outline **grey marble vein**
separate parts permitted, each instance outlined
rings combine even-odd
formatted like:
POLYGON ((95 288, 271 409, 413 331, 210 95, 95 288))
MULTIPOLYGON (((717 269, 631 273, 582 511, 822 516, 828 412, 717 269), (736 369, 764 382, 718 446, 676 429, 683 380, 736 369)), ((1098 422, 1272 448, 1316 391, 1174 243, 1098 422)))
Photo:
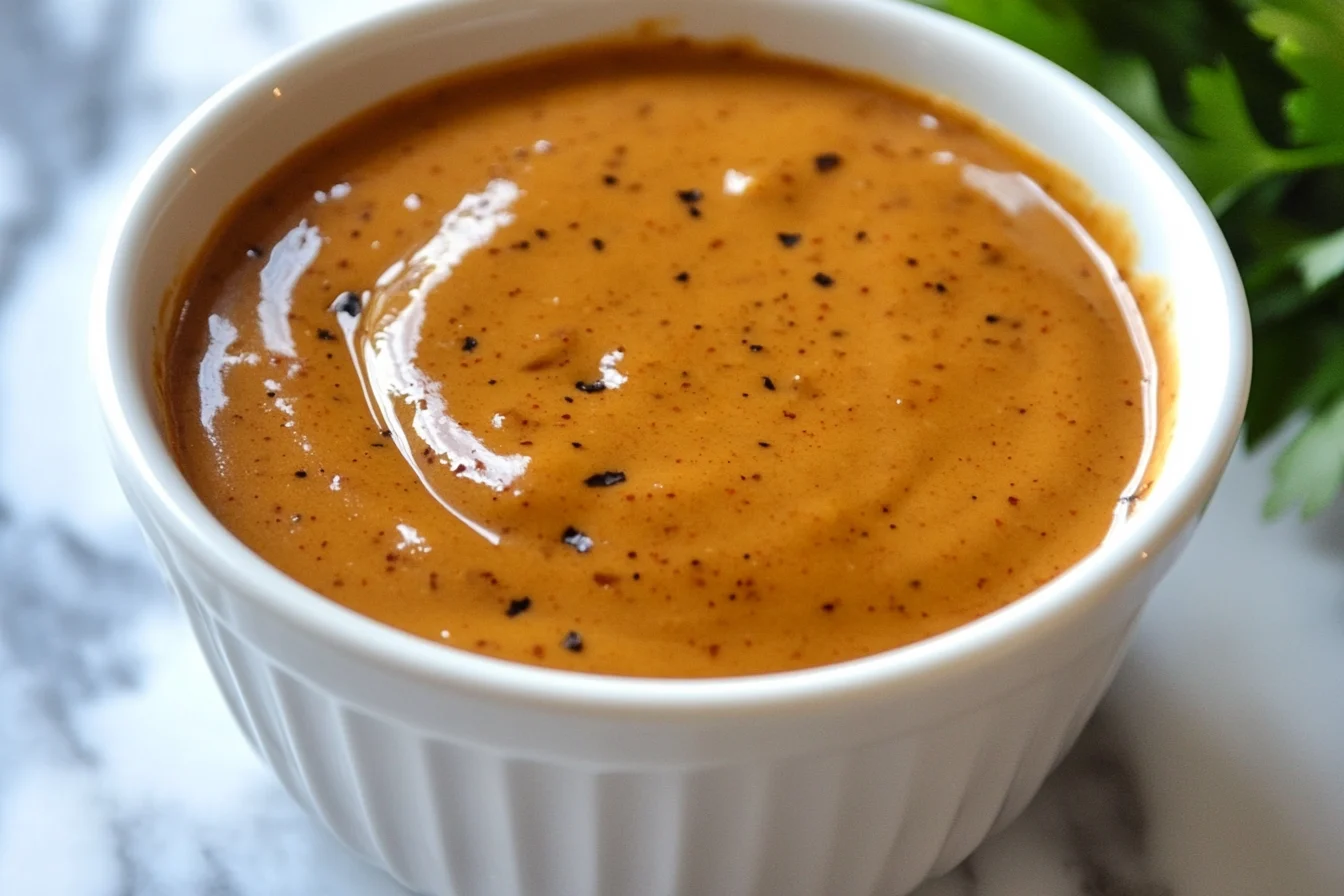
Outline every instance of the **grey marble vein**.
POLYGON ((923 887, 915 896, 1026 896, 1027 880, 1036 886, 1043 875, 1026 868, 1009 875, 1004 873, 1005 851, 1011 859, 1024 850, 1020 840, 1031 831, 1048 841, 1048 851, 1036 858, 1054 870, 1049 888, 1039 892, 1062 896, 1176 896, 1154 865, 1148 842, 1148 816, 1137 771, 1125 745, 1125 734, 1105 705, 1081 733, 1079 740, 1022 817, 951 873, 923 887))
POLYGON ((133 0, 109 0, 97 9, 84 8, 79 11, 95 18, 91 28, 71 29, 53 5, 39 0, 0 0, 0 85, 0 137, 9 139, 16 149, 18 176, 25 189, 25 203, 0 220, 0 302, 5 299, 24 249, 43 234, 52 221, 70 168, 94 165, 104 153, 117 122, 116 104, 126 86, 125 69, 140 6, 133 0), (74 30, 92 35, 92 42, 85 46, 69 37, 74 30))
POLYGON ((1172 889, 1155 877, 1148 854, 1149 824, 1136 773, 1123 748, 1124 736, 1104 710, 1092 721, 1057 773, 1068 841, 1074 854, 1070 862, 1079 868, 1081 893, 1087 896, 1172 896, 1172 889))
MULTIPOLYGON (((95 746, 85 742, 71 723, 77 707, 110 691, 132 688, 137 684, 137 657, 120 642, 118 636, 148 602, 167 602, 159 577, 141 564, 102 554, 99 549, 53 524, 33 526, 12 519, 0 524, 0 570, 5 574, 4 601, 0 605, 0 661, 8 673, 24 675, 28 700, 57 743, 52 746, 64 751, 75 761, 87 764, 95 761, 95 746)), ((0 763, 0 781, 7 765, 0 763)))
POLYGON ((285 41, 290 36, 290 29, 287 24, 283 4, 274 0, 241 0, 249 20, 258 31, 269 38, 279 42, 285 41))

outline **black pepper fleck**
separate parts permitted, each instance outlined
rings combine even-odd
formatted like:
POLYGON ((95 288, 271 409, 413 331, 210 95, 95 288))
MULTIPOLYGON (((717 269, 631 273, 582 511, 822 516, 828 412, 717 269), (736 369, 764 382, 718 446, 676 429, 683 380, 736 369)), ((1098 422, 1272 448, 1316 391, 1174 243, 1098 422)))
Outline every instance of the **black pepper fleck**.
POLYGON ((560 645, 566 650, 576 653, 582 652, 584 644, 581 634, 576 631, 570 631, 564 637, 560 645))
POLYGON ((944 283, 940 282, 936 282, 934 285, 934 290, 940 294, 944 294, 948 291, 947 287, 944 283))
POLYGON ((701 217, 701 211, 698 206, 692 205, 689 209, 689 213, 691 217, 696 218, 701 217))
POLYGON ((294 473, 296 478, 302 479, 306 478, 308 474, 305 470, 299 470, 294 473))
POLYGON ((343 313, 353 317, 359 314, 362 308, 362 301, 359 295, 352 291, 347 291, 340 294, 337 298, 334 304, 334 309, 339 313, 343 313))
POLYGON ((815 283, 823 287, 830 287, 835 283, 834 278, 827 274, 822 272, 819 272, 814 275, 813 280, 815 283))
POLYGON ((604 250, 605 246, 605 242, 601 239, 596 237, 591 240, 592 247, 599 252, 604 250))
POLYGON ((754 353, 758 353, 763 351, 763 345, 757 344, 752 344, 749 346, 749 350, 754 353))
POLYGON ((584 480, 585 485, 589 487, 607 487, 619 484, 626 481, 626 477, 624 473, 620 471, 605 471, 590 476, 584 480))
POLYGON ((589 536, 572 526, 567 527, 562 535, 562 541, 566 544, 574 548, 578 553, 587 553, 593 548, 593 541, 589 536))
POLYGON ((867 240, 868 235, 865 230, 860 230, 856 232, 855 237, 856 240, 862 242, 867 240))
POLYGON ((987 323, 994 324, 998 323, 1001 319, 999 315, 993 314, 989 314, 985 316, 985 320, 987 323))
POLYGON ((690 277, 690 273, 686 271, 682 271, 676 274, 674 279, 678 282, 685 283, 689 281, 690 277))
POLYGON ((521 614, 531 608, 532 602, 530 597, 525 596, 515 599, 511 599, 505 612, 507 617, 513 618, 521 614))
POLYGON ((601 381, 586 382, 584 381, 578 381, 575 385, 579 391, 590 394, 602 392, 606 389, 606 385, 601 381))
POLYGON ((533 231, 536 237, 541 240, 545 240, 549 238, 549 233, 546 229, 542 228, 538 228, 533 231))
POLYGON ((614 186, 619 183, 619 179, 615 175, 609 174, 605 174, 603 177, 603 183, 609 186, 614 186))
POLYGON ((762 379, 763 386, 770 391, 775 391, 776 387, 772 380, 769 376, 764 376, 762 379))
POLYGON ((799 243, 802 239, 802 234, 793 232, 781 232, 777 234, 777 238, 784 247, 792 247, 799 243))
POLYGON ((319 340, 328 341, 334 341, 336 338, 330 330, 324 328, 320 328, 316 330, 316 335, 319 340))
POLYGON ((581 442, 574 441, 570 443, 574 448, 579 449, 583 447, 581 442))
POLYGON ((758 441, 758 445, 763 448, 767 448, 772 447, 770 443, 766 441, 758 441))
POLYGON ((461 348, 465 352, 472 352, 479 344, 477 339, 471 336, 464 337, 461 348))
POLYGON ((842 160, 841 156, 834 152, 826 152, 816 156, 814 162, 817 172, 826 173, 836 168, 841 164, 842 160))
POLYGON ((703 197, 703 193, 698 189, 677 190, 677 197, 684 203, 689 205, 700 201, 703 197))

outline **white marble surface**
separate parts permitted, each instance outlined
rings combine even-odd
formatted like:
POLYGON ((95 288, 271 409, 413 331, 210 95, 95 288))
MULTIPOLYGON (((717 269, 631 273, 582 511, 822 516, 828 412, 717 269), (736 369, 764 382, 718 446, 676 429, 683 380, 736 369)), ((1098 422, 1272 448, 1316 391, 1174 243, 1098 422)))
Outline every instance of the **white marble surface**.
MULTIPOLYGON (((314 896, 398 893, 402 891, 343 850, 296 809, 244 745, 211 683, 173 599, 164 590, 102 457, 83 359, 86 300, 97 250, 115 204, 137 167, 168 129, 211 91, 270 52, 360 16, 370 4, 344 0, 0 0, 0 893, 4 896, 314 896)), ((1114 689, 1072 755, 1022 819, 946 878, 926 885, 919 896, 1337 896, 1344 893, 1344 505, 1311 524, 1261 524, 1257 510, 1267 485, 1268 456, 1237 457, 1194 545, 1157 594, 1114 689)))

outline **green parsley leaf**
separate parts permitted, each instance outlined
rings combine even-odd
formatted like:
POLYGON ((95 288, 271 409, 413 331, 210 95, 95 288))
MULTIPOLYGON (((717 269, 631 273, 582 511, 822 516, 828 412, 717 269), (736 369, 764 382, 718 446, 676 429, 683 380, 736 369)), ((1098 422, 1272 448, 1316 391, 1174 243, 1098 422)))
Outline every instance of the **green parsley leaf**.
POLYGON ((1254 327, 1253 333, 1254 370, 1245 418, 1245 437, 1248 448, 1254 448, 1280 427, 1301 407, 1300 400, 1305 394, 1305 385, 1311 376, 1315 358, 1302 347, 1310 342, 1309 326, 1300 320, 1254 327))
POLYGON ((1284 102, 1284 111, 1292 127, 1293 139, 1300 144, 1344 142, 1344 5, 1335 0, 1263 0, 1249 18, 1250 26, 1263 37, 1273 41, 1275 56, 1301 82, 1302 87, 1289 93, 1284 102))
POLYGON ((1192 128, 1205 140, 1167 141, 1168 149, 1190 176, 1215 212, 1225 211, 1247 187, 1270 174, 1283 170, 1282 151, 1270 146, 1260 134, 1251 118, 1231 63, 1224 61, 1212 68, 1200 67, 1188 70, 1187 85, 1191 104, 1190 119, 1192 128))
POLYGON ((1277 516, 1299 503, 1304 519, 1317 514, 1329 505, 1344 484, 1344 397, 1340 397, 1334 403, 1312 418, 1277 460, 1273 468, 1273 487, 1264 507, 1267 516, 1277 516))
POLYGON ((1243 278, 1247 287, 1253 322, 1257 324, 1273 322, 1293 315, 1327 298, 1323 291, 1344 276, 1344 228, 1318 237, 1301 236, 1278 251, 1261 256, 1254 264, 1243 264, 1243 278))
POLYGON ((1213 67, 1195 67, 1188 70, 1186 87, 1192 135, 1173 124, 1165 109, 1152 66, 1141 57, 1118 57, 1105 66, 1098 85, 1107 95, 1157 139, 1189 177, 1216 213, 1226 212, 1248 189, 1271 176, 1299 168, 1295 151, 1275 148, 1262 137, 1249 113, 1234 68, 1225 61, 1213 67))
POLYGON ((1095 78, 1102 60, 1102 52, 1088 24, 1076 10, 1066 4, 1058 3, 1047 5, 1031 0, 948 0, 943 7, 946 11, 1000 34, 1034 51, 1086 80, 1095 78))
POLYGON ((1331 234, 1300 244, 1292 250, 1291 254, 1301 275, 1304 288, 1310 291, 1315 292, 1340 277, 1344 270, 1344 229, 1340 229, 1331 234))
POLYGON ((1344 396, 1344 332, 1336 326, 1325 340, 1316 340, 1325 343, 1311 375, 1302 385, 1292 399, 1296 406, 1306 408, 1317 414, 1323 413, 1344 396))
POLYGON ((1149 61, 1139 55, 1126 55, 1113 57, 1104 68, 1096 86, 1124 111, 1165 146, 1176 144, 1191 139, 1173 123, 1168 115, 1153 67, 1149 61))

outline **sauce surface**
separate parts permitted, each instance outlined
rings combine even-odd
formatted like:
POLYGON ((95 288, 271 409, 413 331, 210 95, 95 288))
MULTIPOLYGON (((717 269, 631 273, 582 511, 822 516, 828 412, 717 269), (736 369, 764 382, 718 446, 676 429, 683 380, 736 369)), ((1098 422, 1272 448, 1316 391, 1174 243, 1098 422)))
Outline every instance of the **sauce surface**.
POLYGON ((879 82, 734 47, 671 43, 588 46, 464 75, 377 107, 288 159, 229 213, 178 294, 164 364, 164 399, 178 461, 211 512, 259 555, 303 584, 365 615, 450 646, 533 664, 612 674, 697 677, 777 671, 853 659, 938 634, 1003 606, 1053 577, 1100 543, 1144 485, 1157 419, 1152 353, 1135 301, 1101 244, 1113 230, 1073 180, 958 110, 879 82))

